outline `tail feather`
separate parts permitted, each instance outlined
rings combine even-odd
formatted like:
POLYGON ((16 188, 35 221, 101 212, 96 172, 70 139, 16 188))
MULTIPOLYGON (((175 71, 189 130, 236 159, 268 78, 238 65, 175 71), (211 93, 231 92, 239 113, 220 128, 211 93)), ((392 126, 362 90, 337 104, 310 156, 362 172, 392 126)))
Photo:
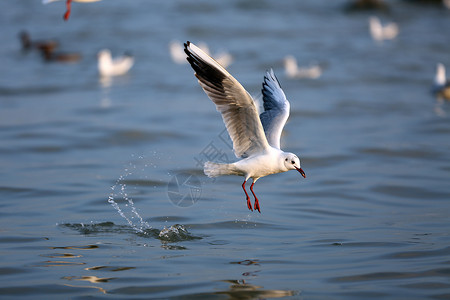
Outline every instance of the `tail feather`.
POLYGON ((234 165, 235 164, 225 164, 209 162, 209 161, 204 164, 204 173, 209 177, 216 177, 224 175, 240 175, 240 174, 234 165))

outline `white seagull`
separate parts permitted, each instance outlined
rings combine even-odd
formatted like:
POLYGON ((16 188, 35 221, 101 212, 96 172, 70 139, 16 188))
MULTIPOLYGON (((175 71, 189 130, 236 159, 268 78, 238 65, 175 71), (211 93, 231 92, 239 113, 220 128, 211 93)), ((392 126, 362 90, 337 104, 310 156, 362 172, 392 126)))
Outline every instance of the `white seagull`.
POLYGON ((296 78, 300 79, 303 78, 316 79, 320 77, 322 73, 322 68, 318 65, 312 65, 308 67, 303 67, 299 68, 295 57, 291 55, 289 55, 284 58, 284 63, 285 71, 286 75, 290 78, 296 78))
POLYGON ((300 165, 300 160, 295 154, 285 152, 280 149, 280 141, 281 133, 289 115, 290 105, 273 71, 267 71, 262 86, 264 112, 259 115, 255 101, 239 82, 218 63, 198 47, 188 41, 184 46, 187 59, 194 71, 200 85, 222 115, 223 120, 233 143, 233 149, 236 157, 242 159, 234 163, 224 164, 206 162, 204 166, 204 173, 210 177, 225 175, 237 175, 245 177, 242 187, 245 193, 248 209, 253 210, 245 185, 249 178, 253 179, 250 189, 255 199, 254 209, 260 211, 259 201, 253 190, 253 186, 258 179, 264 176, 293 170, 297 170, 304 178, 306 176, 300 165))
POLYGON ((439 98, 437 99, 443 99, 450 100, 450 80, 447 80, 446 75, 446 71, 445 67, 442 63, 438 63, 437 65, 435 77, 434 81, 433 90, 434 94, 439 98))
POLYGON ((398 35, 399 31, 398 25, 395 23, 390 23, 383 26, 380 21, 377 17, 373 16, 369 18, 369 25, 370 33, 373 39, 376 41, 390 40, 393 39, 398 35))
POLYGON ((134 58, 129 55, 125 55, 120 57, 112 58, 111 53, 108 49, 102 49, 98 54, 98 68, 100 76, 115 76, 122 75, 126 73, 130 70, 134 63, 134 58))

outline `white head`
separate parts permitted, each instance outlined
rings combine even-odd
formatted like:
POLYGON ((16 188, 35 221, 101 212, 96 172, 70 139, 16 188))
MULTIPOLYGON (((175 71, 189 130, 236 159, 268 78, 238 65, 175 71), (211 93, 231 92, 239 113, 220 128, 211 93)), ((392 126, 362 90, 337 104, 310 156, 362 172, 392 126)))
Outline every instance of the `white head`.
POLYGON ((446 71, 444 66, 442 63, 438 63, 437 65, 435 79, 435 84, 438 85, 445 85, 446 79, 446 71))
POLYGON ((108 49, 104 49, 98 52, 98 59, 101 60, 111 60, 112 58, 111 53, 108 49))
POLYGON ((305 178, 306 178, 306 174, 305 173, 302 169, 301 167, 299 158, 294 154, 292 153, 284 153, 283 157, 284 161, 283 163, 287 170, 296 170, 305 178))

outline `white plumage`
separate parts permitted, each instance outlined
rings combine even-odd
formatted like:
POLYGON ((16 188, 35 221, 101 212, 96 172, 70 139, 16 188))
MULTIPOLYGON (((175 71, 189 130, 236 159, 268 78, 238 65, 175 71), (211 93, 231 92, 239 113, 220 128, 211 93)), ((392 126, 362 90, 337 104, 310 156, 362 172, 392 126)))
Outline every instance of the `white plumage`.
POLYGON ((381 24, 380 20, 376 17, 373 16, 369 18, 369 25, 370 33, 373 39, 376 41, 390 40, 396 38, 399 32, 399 29, 397 24, 392 22, 384 25, 381 24))
POLYGON ((127 55, 117 57, 113 59, 109 50, 105 49, 98 52, 98 68, 100 76, 116 76, 126 74, 130 70, 134 63, 134 57, 127 55))
POLYGON ((442 63, 438 63, 436 67, 436 72, 434 80, 433 89, 434 94, 436 95, 438 99, 443 99, 450 100, 450 82, 446 77, 446 71, 445 67, 442 63))
POLYGON ((284 62, 285 72, 287 76, 287 77, 300 79, 305 78, 312 79, 316 79, 320 77, 322 73, 322 68, 318 65, 312 65, 308 67, 303 67, 299 68, 295 57, 291 55, 289 55, 284 58, 284 62))

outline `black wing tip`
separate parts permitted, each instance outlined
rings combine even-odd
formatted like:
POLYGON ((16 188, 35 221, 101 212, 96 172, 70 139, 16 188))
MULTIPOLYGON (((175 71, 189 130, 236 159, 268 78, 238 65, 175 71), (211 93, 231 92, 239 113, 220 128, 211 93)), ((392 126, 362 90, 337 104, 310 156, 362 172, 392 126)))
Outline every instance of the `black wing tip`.
POLYGON ((189 56, 187 57, 191 56, 191 53, 189 49, 187 48, 190 46, 190 42, 188 40, 185 44, 184 42, 184 52, 189 56))
POLYGON ((191 43, 190 41, 186 41, 188 42, 184 43, 184 51, 187 56, 186 58, 188 62, 194 70, 194 71, 198 71, 195 66, 199 63, 196 63, 196 59, 195 59, 191 50, 189 47, 190 47, 191 43))
POLYGON ((203 60, 203 58, 199 56, 189 48, 192 42, 187 41, 184 45, 184 52, 186 53, 188 62, 194 71, 197 78, 201 81, 205 80, 211 83, 220 84, 226 75, 221 72, 218 72, 216 68, 210 65, 207 61, 203 60))

